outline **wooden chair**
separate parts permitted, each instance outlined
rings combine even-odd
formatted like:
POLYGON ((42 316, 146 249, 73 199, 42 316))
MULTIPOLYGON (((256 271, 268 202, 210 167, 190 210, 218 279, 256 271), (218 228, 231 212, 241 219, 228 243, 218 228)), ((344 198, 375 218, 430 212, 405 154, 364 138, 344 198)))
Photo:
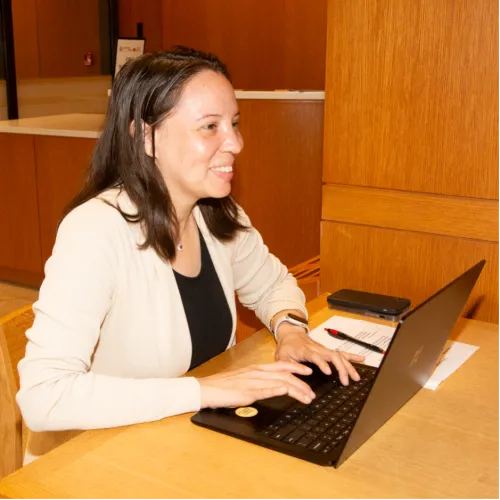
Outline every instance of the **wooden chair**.
POLYGON ((24 449, 27 433, 22 421, 21 415, 15 399, 15 395, 19 389, 19 377, 17 371, 17 365, 24 355, 27 341, 25 334, 26 330, 32 325, 34 318, 31 304, 6 316, 0 318, 0 444, 0 478, 13 472, 22 466, 24 449))
POLYGON ((290 273, 297 279, 297 283, 304 293, 306 297, 306 301, 309 301, 316 297, 320 294, 320 257, 319 255, 289 269, 290 273))
MULTIPOLYGON (((316 256, 308 260, 289 269, 289 271, 297 280, 298 285, 304 293, 307 302, 318 296, 320 292, 320 257, 316 256)), ((237 310, 238 318, 237 331, 236 333, 238 343, 254 333, 263 326, 255 316, 254 312, 247 309, 237 302, 237 310)))

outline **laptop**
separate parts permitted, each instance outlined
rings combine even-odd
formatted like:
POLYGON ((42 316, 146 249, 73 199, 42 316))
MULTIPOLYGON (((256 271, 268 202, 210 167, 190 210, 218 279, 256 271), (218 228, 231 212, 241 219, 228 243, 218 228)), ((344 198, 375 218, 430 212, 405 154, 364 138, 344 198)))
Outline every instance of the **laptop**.
POLYGON ((314 369, 312 375, 298 377, 310 384, 317 397, 307 406, 287 396, 283 396, 257 401, 248 407, 238 408, 204 409, 191 418, 193 423, 264 447, 321 465, 338 467, 425 385, 432 373, 447 340, 485 264, 484 259, 407 314, 398 324, 393 337, 379 368, 354 364, 361 378, 359 382, 350 381, 349 386, 342 386, 335 369, 333 375, 326 376, 315 365, 304 363, 314 369))

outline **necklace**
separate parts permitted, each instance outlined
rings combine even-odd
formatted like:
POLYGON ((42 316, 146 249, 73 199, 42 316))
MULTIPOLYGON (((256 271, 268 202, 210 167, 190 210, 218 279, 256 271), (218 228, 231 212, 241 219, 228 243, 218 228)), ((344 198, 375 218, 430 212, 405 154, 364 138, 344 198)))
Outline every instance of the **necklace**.
MULTIPOLYGON (((181 230, 179 236, 182 237, 188 226, 189 221, 190 223, 190 218, 189 218, 184 226, 183 230, 181 230)), ((176 246, 177 250, 180 252, 182 252, 184 247, 182 242, 178 242, 176 246)))

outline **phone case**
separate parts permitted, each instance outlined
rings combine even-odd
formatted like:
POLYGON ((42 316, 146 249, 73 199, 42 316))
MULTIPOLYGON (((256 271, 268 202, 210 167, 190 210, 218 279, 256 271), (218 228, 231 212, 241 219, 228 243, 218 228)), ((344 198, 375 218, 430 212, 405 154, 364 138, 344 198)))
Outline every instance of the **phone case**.
POLYGON ((347 289, 342 289, 328 296, 327 300, 330 307, 366 314, 371 313, 375 316, 393 320, 400 316, 409 310, 411 304, 410 299, 347 289))

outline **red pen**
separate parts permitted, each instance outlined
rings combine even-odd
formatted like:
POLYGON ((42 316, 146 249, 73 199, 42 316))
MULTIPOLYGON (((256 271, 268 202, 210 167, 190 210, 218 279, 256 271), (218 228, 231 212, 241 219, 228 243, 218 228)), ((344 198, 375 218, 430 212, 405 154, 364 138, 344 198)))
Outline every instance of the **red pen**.
POLYGON ((367 343, 349 335, 334 329, 326 328, 324 329, 333 337, 351 342, 381 354, 386 354, 386 351, 375 345, 367 343))

